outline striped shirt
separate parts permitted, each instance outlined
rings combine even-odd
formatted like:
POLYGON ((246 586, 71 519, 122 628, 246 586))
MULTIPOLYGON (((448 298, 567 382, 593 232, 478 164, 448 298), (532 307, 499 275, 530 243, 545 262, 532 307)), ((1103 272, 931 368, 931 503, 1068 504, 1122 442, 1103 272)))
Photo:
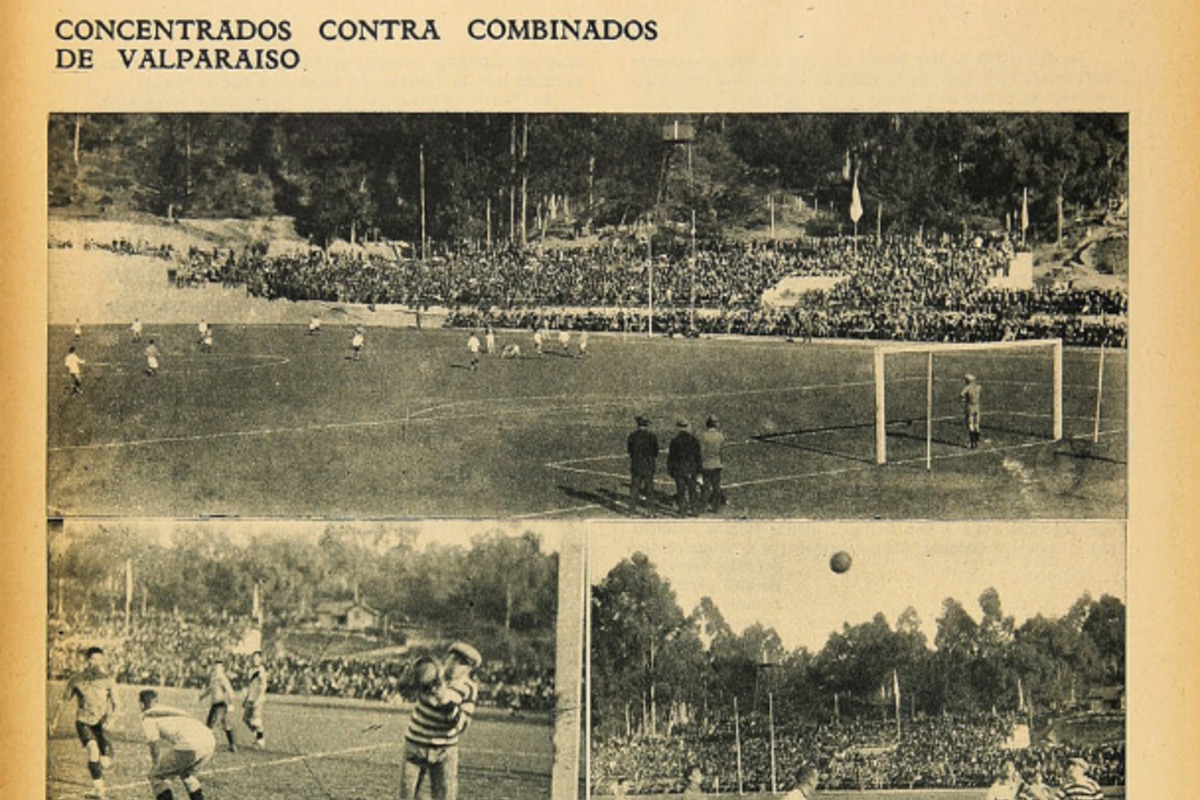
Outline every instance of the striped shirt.
POLYGON ((1057 800, 1103 800, 1103 794, 1098 784, 1089 778, 1083 777, 1077 782, 1073 781, 1063 785, 1056 794, 1057 800))
POLYGON ((407 742, 423 747, 447 747, 456 745, 461 734, 469 724, 475 709, 478 690, 474 683, 468 680, 455 682, 446 688, 445 695, 449 696, 450 702, 438 703, 445 698, 431 692, 421 694, 413 710, 405 736, 407 742))

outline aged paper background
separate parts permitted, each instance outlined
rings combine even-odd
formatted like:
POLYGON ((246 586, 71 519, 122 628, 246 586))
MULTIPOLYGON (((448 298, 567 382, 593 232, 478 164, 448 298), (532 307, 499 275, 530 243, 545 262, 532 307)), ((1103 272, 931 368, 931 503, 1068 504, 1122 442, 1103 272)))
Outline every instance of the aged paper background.
POLYGON ((50 111, 488 111, 1110 111, 1130 114, 1131 178, 1131 393, 1129 563, 1129 797, 1187 797, 1200 750, 1194 632, 1200 558, 1190 500, 1200 466, 1200 427, 1193 409, 1200 281, 1194 220, 1199 210, 1200 12, 1183 0, 994 3, 989 0, 817 0, 723 3, 718 0, 592 3, 566 2, 473 2, 301 4, 212 2, 188 4, 109 2, 43 4, 5 0, 0 30, 3 172, 0 176, 0 299, 0 410, 4 443, 0 529, 4 540, 2 646, 7 676, 0 727, 0 796, 41 796, 44 784, 45 419, 46 121, 50 111), (55 73, 53 25, 61 17, 188 17, 290 18, 304 68, 288 73, 135 72, 120 68, 113 44, 98 45, 94 71, 55 73), (464 35, 467 20, 494 16, 654 18, 660 35, 653 43, 472 42, 464 35), (316 38, 317 22, 327 18, 436 17, 443 41, 421 43, 323 43, 316 38))

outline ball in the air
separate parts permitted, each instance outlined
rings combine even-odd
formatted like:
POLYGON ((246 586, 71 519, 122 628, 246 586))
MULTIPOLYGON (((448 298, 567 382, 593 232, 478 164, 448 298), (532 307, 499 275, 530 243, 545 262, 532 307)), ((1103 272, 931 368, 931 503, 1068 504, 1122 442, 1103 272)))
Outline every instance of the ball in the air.
POLYGON ((852 558, 846 551, 839 551, 832 556, 830 560, 830 568, 834 573, 841 574, 847 572, 850 568, 852 564, 852 558))

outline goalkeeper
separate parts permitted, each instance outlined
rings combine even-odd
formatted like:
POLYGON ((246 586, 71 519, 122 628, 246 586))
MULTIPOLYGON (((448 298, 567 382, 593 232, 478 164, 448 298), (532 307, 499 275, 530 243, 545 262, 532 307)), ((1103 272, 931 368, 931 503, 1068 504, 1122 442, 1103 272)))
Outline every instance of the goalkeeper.
POLYGON ((964 385, 960 392, 960 397, 963 403, 964 421, 968 433, 969 443, 969 449, 977 449, 980 438, 981 388, 975 376, 968 373, 963 378, 964 385))

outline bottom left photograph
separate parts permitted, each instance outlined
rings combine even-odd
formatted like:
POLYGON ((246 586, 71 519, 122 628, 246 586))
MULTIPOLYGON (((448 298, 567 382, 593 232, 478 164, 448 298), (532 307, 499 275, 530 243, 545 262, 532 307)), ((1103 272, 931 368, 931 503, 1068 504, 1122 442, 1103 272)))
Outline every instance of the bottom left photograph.
POLYGON ((578 781, 583 610, 582 533, 492 523, 66 519, 48 521, 47 700, 47 798, 322 798, 329 800, 416 798, 501 800, 573 797, 578 781))

